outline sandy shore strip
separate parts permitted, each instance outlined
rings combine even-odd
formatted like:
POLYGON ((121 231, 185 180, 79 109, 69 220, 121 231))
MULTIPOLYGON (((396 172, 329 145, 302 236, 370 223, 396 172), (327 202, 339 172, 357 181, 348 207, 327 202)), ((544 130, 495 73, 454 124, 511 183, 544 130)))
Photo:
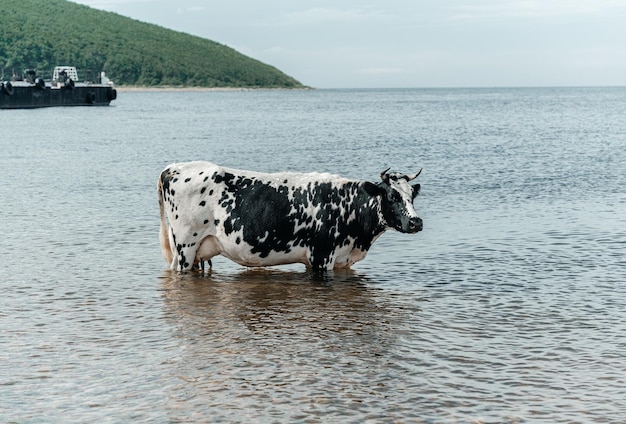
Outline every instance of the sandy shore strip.
POLYGON ((309 90, 312 89, 308 87, 300 88, 262 88, 240 87, 184 87, 166 86, 158 87, 136 86, 128 86, 124 85, 118 86, 117 85, 113 87, 119 92, 220 92, 243 91, 254 91, 277 90, 309 90))

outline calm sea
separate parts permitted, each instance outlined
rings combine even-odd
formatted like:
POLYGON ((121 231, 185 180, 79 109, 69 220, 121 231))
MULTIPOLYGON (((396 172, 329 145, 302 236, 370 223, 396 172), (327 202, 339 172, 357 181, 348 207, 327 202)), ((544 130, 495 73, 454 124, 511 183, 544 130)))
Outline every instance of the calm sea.
POLYGON ((157 92, 122 92, 112 106, 0 111, 0 422, 426 422, 546 422, 624 422, 626 407, 626 88, 542 88, 532 89, 317 90, 313 91, 157 92), (299 265, 268 269, 245 269, 225 259, 215 257, 213 273, 179 275, 168 272, 159 250, 156 180, 167 163, 198 159, 259 171, 324 171, 374 182, 385 168, 409 173, 423 168, 416 208, 424 222, 424 231, 415 235, 386 232, 354 270, 316 278, 299 265))

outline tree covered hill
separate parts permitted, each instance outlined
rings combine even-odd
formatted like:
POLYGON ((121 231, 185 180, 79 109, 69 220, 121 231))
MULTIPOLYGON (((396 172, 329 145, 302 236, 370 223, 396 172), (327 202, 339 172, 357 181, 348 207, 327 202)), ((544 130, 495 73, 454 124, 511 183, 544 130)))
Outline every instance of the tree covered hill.
POLYGON ((0 69, 8 80, 12 72, 21 73, 25 69, 34 69, 47 78, 56 65, 74 66, 81 70, 103 71, 118 84, 127 85, 157 86, 240 87, 274 87, 295 88, 302 87, 301 83, 271 66, 246 56, 224 45, 209 40, 131 19, 114 13, 98 10, 64 0, 2 0, 2 18, 0 22, 0 69))

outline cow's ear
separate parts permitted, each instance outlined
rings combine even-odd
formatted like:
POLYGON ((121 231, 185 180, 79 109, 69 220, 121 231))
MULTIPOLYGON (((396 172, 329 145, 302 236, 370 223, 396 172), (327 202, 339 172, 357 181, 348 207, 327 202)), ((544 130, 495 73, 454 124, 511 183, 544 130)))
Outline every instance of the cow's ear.
POLYGON ((420 184, 416 184, 412 185, 412 197, 414 200, 419 193, 421 187, 420 184))
POLYGON ((384 189, 378 185, 370 182, 363 182, 362 186, 365 192, 374 197, 377 196, 382 196, 386 193, 384 189))

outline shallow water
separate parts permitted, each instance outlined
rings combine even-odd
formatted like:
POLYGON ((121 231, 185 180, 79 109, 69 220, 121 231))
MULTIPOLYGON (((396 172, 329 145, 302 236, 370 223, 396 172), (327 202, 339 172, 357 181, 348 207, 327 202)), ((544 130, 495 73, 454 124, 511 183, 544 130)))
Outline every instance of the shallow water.
POLYGON ((184 93, 121 93, 112 107, 2 111, 1 131, 0 286, 0 422, 131 422, 552 422, 621 422, 626 414, 626 284, 626 119, 626 88, 544 89, 341 90, 184 93), (300 265, 250 270, 216 257, 212 273, 179 275, 168 271, 159 251, 156 182, 159 172, 172 161, 205 159, 229 166, 270 172, 280 170, 324 171, 374 181, 384 168, 411 173, 423 166, 421 194, 415 203, 426 228, 416 236, 387 232, 352 271, 313 276, 300 265))

